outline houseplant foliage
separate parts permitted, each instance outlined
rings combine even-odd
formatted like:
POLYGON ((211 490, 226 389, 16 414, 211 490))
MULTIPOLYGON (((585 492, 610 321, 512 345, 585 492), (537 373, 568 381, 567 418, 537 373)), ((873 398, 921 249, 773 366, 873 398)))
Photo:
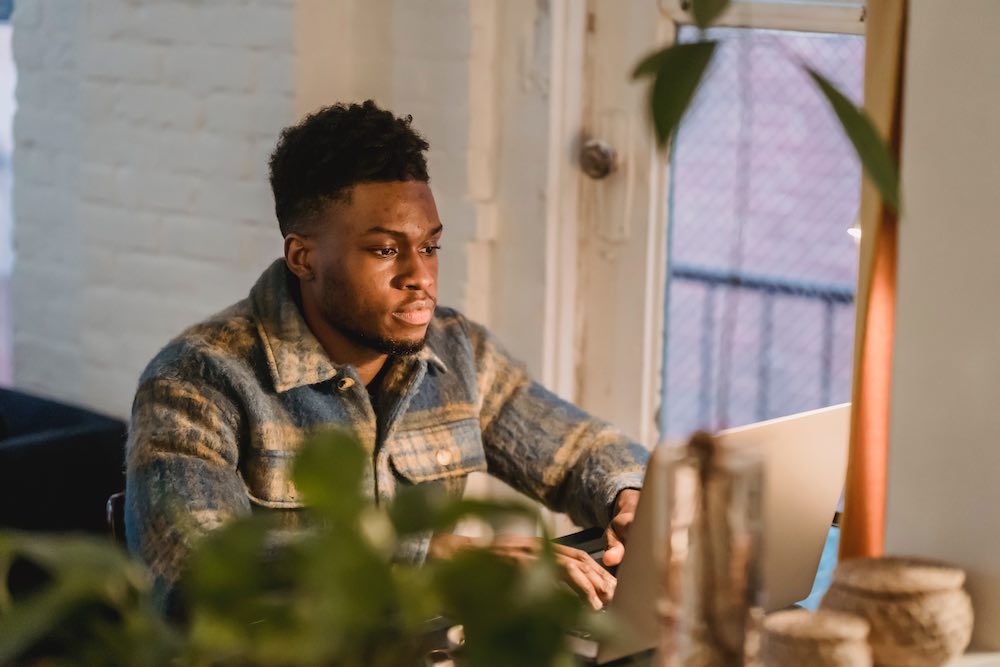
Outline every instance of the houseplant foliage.
POLYGON ((449 528, 462 518, 499 519, 513 515, 535 517, 535 511, 524 506, 449 499, 432 485, 406 488, 389 507, 376 507, 362 494, 360 481, 369 455, 348 433, 329 432, 307 439, 296 462, 295 482, 308 504, 311 529, 283 534, 275 516, 259 515, 233 522, 207 535, 196 545, 182 589, 186 612, 184 622, 167 621, 153 604, 149 575, 110 541, 89 538, 11 533, 0 536, 0 574, 6 583, 11 568, 34 572, 35 584, 14 593, 0 586, 0 664, 177 665, 332 665, 370 667, 422 664, 424 654, 441 640, 429 620, 442 616, 464 624, 466 641, 461 663, 474 667, 553 666, 574 664, 565 643, 566 630, 584 627, 600 632, 602 626, 575 594, 558 582, 553 552, 546 547, 537 562, 524 568, 484 550, 468 550, 451 559, 414 567, 394 564, 394 555, 402 537, 449 528))
MULTIPOLYGON (((649 108, 658 143, 666 147, 676 133, 678 126, 715 54, 718 42, 707 37, 706 32, 731 4, 731 0, 690 0, 688 6, 691 15, 700 30, 699 39, 693 42, 674 44, 649 54, 638 63, 633 72, 633 79, 650 79, 649 108)), ((894 211, 899 211, 900 203, 897 168, 891 153, 866 113, 856 106, 828 80, 813 69, 800 62, 799 66, 806 72, 828 102, 858 155, 863 169, 878 189, 884 203, 894 211)))

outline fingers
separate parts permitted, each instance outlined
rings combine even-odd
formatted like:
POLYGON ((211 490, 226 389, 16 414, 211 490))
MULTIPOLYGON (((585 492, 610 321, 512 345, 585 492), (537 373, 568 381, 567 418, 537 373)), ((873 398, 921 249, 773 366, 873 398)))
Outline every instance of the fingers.
POLYGON ((630 527, 634 519, 634 512, 622 512, 615 516, 609 527, 613 529, 616 534, 616 537, 623 543, 627 540, 630 527))
POLYGON ((581 568, 577 566, 575 562, 569 562, 562 567, 565 580, 575 589, 579 592, 584 599, 596 610, 602 609, 604 603, 596 585, 594 580, 581 568))
POLYGON ((567 547, 558 547, 556 551, 556 560, 564 574, 564 578, 582 594, 595 609, 600 609, 613 598, 617 582, 615 578, 595 561, 585 552, 567 547))
POLYGON ((605 532, 607 546, 602 558, 603 563, 607 566, 616 566, 622 561, 625 550, 624 544, 619 538, 612 524, 605 532))
POLYGON ((445 533, 433 535, 428 550, 428 560, 446 560, 452 558, 459 551, 475 545, 471 538, 445 533))
POLYGON ((491 544, 491 548, 509 551, 513 551, 536 554, 541 550, 541 542, 540 538, 532 536, 514 535, 501 535, 494 538, 491 544))
MULTIPOLYGON (((617 580, 595 561, 586 552, 562 545, 554 544, 555 559, 563 580, 576 590, 594 609, 600 609, 613 598, 617 580)), ((517 562, 526 562, 536 559, 542 547, 542 542, 539 538, 518 536, 503 536, 496 539, 491 545, 490 550, 497 554, 517 562)))
POLYGON ((625 552, 625 544, 630 526, 633 521, 638 500, 638 492, 633 490, 624 490, 619 497, 619 512, 614 516, 605 533, 607 545, 602 561, 607 567, 615 566, 621 563, 625 552))

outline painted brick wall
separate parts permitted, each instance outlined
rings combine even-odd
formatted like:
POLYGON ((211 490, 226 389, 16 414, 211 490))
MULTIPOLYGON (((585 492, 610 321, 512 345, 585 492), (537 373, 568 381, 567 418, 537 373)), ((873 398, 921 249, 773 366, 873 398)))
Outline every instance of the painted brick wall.
POLYGON ((443 239, 440 266, 439 303, 466 309, 462 286, 466 284, 467 274, 464 247, 473 239, 475 210, 468 196, 467 164, 470 106, 468 61, 471 53, 471 42, 469 28, 470 0, 397 0, 393 5, 390 45, 392 52, 393 71, 390 104, 398 113, 413 115, 415 127, 429 140, 428 168, 439 214, 446 229, 443 239))
POLYGON ((79 337, 82 307, 79 287, 83 279, 82 231, 78 218, 78 186, 80 170, 81 136, 80 36, 77 28, 81 20, 81 3, 42 3, 20 2, 14 18, 13 53, 20 73, 16 96, 22 111, 15 116, 15 139, 13 165, 15 170, 14 207, 15 225, 13 242, 17 256, 11 283, 11 316, 14 323, 16 383, 24 387, 76 400, 82 397, 82 345, 79 337))
MULTIPOLYGON (((491 299, 499 270, 512 285, 539 272, 491 264, 497 228, 526 229, 528 246, 544 226, 544 201, 511 196, 517 216, 499 221, 505 203, 496 195, 503 87, 498 54, 515 40, 504 33, 532 25, 540 8, 530 0, 505 5, 487 0, 21 0, 14 14, 14 54, 19 74, 15 128, 15 265, 12 289, 16 386, 126 416, 140 371, 157 350, 181 329, 245 296, 261 269, 282 251, 266 176, 266 160, 281 128, 320 104, 371 97, 400 113, 408 113, 429 140, 432 187, 448 231, 441 269, 441 302, 461 308, 480 320, 520 335, 508 338, 508 346, 538 371, 542 316, 507 323, 504 306, 491 299)), ((535 155, 517 156, 528 163, 545 164, 546 141, 538 141, 535 155)), ((534 119, 544 136, 545 113, 534 119)), ((528 65, 545 68, 545 58, 528 65)))
POLYGON ((19 2, 14 16, 14 55, 20 74, 15 135, 15 270, 13 280, 13 319, 15 326, 15 384, 119 415, 127 414, 139 372, 156 351, 182 328, 244 296, 263 266, 281 251, 266 176, 266 160, 279 129, 294 120, 292 2, 135 2, 28 0, 19 2))

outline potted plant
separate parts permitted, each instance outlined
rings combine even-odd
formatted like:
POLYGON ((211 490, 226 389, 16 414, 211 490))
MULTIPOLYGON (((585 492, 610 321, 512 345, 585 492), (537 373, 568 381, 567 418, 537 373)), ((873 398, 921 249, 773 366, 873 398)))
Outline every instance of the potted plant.
POLYGON ((13 533, 0 536, 0 572, 6 580, 11 568, 33 573, 34 584, 19 591, 0 590, 0 664, 179 665, 338 665, 349 667, 422 664, 428 650, 441 641, 441 627, 430 621, 444 616, 464 625, 463 665, 542 666, 572 664, 565 633, 573 628, 606 628, 572 591, 558 583, 552 551, 546 549, 536 563, 525 568, 484 550, 468 550, 450 560, 431 562, 420 568, 394 564, 393 554, 402 537, 449 528, 462 517, 499 518, 513 514, 535 516, 534 510, 521 505, 449 499, 430 486, 406 488, 389 507, 378 507, 362 495, 359 482, 368 457, 353 435, 329 431, 306 440, 296 462, 295 482, 307 500, 312 528, 275 547, 273 525, 266 514, 235 521, 202 538, 194 552, 182 589, 186 612, 184 622, 168 621, 153 604, 150 580, 145 570, 109 541, 91 538, 13 533))

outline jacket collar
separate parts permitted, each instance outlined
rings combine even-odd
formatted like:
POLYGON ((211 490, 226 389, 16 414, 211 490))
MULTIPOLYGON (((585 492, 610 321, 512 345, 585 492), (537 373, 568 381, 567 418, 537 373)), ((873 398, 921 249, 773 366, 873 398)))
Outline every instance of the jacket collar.
MULTIPOLYGON (((293 296, 291 282, 294 278, 282 259, 277 259, 264 271, 250 292, 250 301, 275 389, 279 394, 297 387, 320 383, 346 373, 350 365, 333 363, 307 325, 293 296)), ((413 356, 418 361, 431 365, 441 372, 446 372, 448 368, 428 344, 413 356)))

